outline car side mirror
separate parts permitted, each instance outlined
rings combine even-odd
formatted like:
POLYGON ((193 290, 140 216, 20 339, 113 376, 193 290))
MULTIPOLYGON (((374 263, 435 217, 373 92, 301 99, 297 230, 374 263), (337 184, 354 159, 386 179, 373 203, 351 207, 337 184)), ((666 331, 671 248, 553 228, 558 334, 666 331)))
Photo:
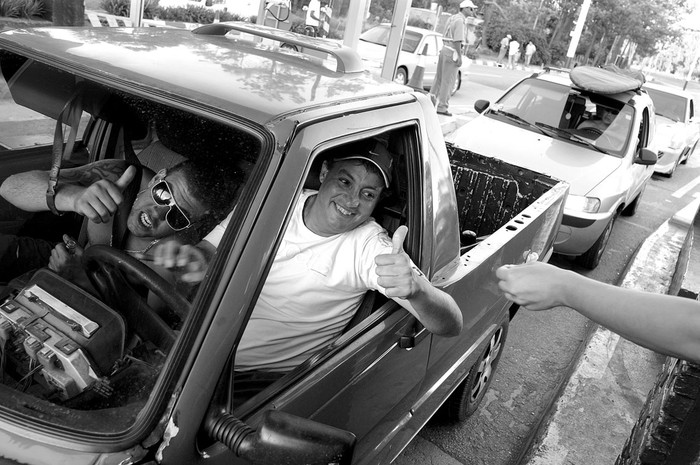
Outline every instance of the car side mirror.
POLYGON ((353 433, 277 410, 269 410, 264 413, 261 425, 255 430, 245 423, 229 414, 218 415, 208 418, 205 423, 207 432, 210 437, 224 444, 237 456, 251 463, 262 464, 281 464, 336 463, 340 465, 350 465, 356 438, 353 433))
POLYGON ((483 113, 489 106, 490 104, 491 103, 487 100, 480 99, 475 101, 474 106, 475 110, 480 114, 483 113))
POLYGON ((658 158, 657 154, 653 150, 646 148, 642 148, 639 152, 634 162, 638 164, 648 166, 656 164, 658 158))

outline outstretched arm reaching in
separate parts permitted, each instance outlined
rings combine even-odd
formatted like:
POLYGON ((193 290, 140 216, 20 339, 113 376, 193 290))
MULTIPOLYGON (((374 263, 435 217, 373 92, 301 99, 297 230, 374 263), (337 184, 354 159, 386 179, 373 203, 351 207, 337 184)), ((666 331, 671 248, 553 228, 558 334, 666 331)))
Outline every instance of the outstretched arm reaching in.
POLYGON ((495 272, 499 280, 499 286, 507 298, 529 310, 545 310, 560 306, 570 307, 595 322, 642 346, 664 354, 700 363, 700 303, 696 300, 669 295, 649 293, 618 287, 593 280, 573 272, 540 262, 535 262, 522 265, 505 265, 495 272))

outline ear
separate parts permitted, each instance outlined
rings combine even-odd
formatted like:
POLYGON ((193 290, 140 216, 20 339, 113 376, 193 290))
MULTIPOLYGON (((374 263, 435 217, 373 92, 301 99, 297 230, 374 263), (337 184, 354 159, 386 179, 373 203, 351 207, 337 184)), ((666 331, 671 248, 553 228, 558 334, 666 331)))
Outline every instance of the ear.
POLYGON ((319 176, 319 180, 321 184, 323 183, 329 171, 328 165, 328 161, 323 161, 320 171, 319 176))

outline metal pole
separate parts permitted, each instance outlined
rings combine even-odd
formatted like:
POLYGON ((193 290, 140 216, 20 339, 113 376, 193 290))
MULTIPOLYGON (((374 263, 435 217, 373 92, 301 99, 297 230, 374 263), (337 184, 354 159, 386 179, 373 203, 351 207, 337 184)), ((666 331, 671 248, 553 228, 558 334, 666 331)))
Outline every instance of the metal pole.
POLYGON ((591 0, 584 0, 574 29, 570 34, 572 38, 566 55, 568 59, 567 61, 569 64, 574 57, 583 29, 587 15, 589 9, 591 4, 591 0))
POLYGON ((142 27, 144 5, 145 1, 143 0, 131 0, 130 7, 130 18, 133 27, 142 27))
POLYGON ((393 80, 397 64, 402 42, 404 36, 408 18, 411 0, 396 0, 388 43, 386 49, 385 56, 381 76, 386 79, 393 80))
POLYGON ((349 6, 347 14, 347 21, 344 34, 343 44, 357 51, 357 46, 359 41, 359 37, 362 32, 363 25, 369 5, 369 0, 351 0, 349 6))

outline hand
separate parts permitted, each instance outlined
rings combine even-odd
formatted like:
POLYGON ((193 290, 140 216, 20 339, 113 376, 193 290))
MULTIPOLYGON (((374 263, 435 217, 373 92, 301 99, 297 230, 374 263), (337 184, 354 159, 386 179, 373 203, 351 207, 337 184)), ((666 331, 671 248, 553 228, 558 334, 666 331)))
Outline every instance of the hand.
POLYGON ((154 264, 168 269, 179 268, 184 269, 179 278, 181 281, 189 283, 198 283, 202 281, 206 273, 208 266, 209 258, 212 252, 201 246, 209 243, 203 242, 198 246, 183 244, 174 239, 157 244, 154 250, 154 264))
POLYGON ((124 201, 123 192, 132 181, 136 174, 136 168, 133 166, 129 166, 117 181, 113 182, 105 179, 99 180, 86 188, 82 188, 73 193, 73 211, 79 213, 95 223, 101 223, 108 222, 116 212, 120 204, 124 201))
POLYGON ((377 266, 376 271, 378 278, 378 284, 385 288, 386 296, 392 298, 397 298, 408 299, 415 296, 421 289, 419 278, 423 276, 422 272, 418 269, 414 267, 409 257, 403 249, 403 243, 408 232, 408 228, 402 224, 395 232, 392 238, 392 254, 383 254, 376 257, 375 262, 377 266))
POLYGON ((508 265, 502 266, 496 270, 496 275, 499 280, 498 285, 508 299, 528 310, 545 310, 558 306, 565 305, 564 296, 566 286, 572 278, 570 272, 542 262, 534 261, 520 265, 508 265))
POLYGON ((84 269, 82 265, 82 257, 84 249, 76 244, 70 250, 64 245, 70 241, 75 242, 68 235, 63 235, 64 243, 57 244, 52 251, 49 261, 49 268, 68 280, 75 282, 84 274, 84 269))

